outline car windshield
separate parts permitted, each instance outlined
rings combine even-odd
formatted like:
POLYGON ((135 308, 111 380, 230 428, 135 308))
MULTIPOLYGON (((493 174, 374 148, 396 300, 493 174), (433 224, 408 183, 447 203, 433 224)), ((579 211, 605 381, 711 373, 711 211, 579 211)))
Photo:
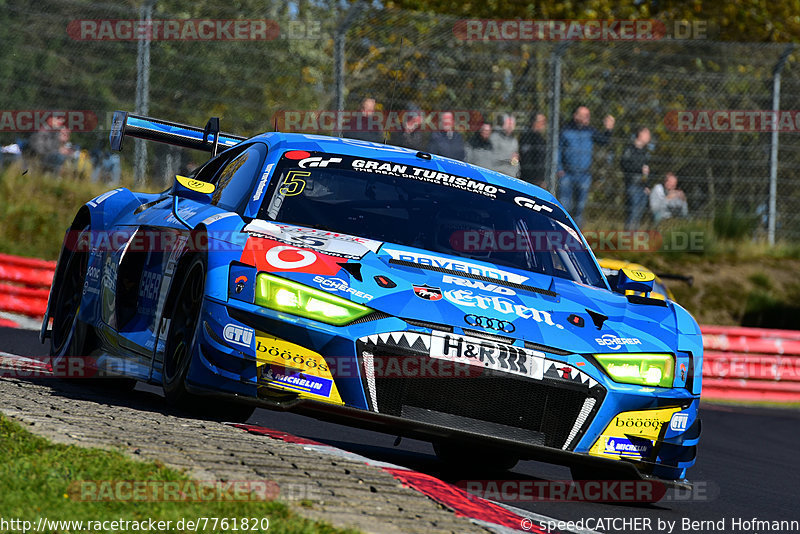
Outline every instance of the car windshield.
POLYGON ((590 251, 586 248, 562 210, 553 203, 506 188, 500 188, 484 182, 411 165, 320 152, 288 151, 279 161, 258 215, 260 219, 321 229, 478 260, 571 280, 599 287, 606 287, 590 251))

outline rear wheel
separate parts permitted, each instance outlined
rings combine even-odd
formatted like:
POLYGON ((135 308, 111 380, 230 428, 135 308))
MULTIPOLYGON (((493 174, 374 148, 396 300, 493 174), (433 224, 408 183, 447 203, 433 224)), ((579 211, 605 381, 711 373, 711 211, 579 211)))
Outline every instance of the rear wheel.
MULTIPOLYGON (((68 251, 63 276, 59 282, 53 303, 53 323, 50 352, 53 366, 64 369, 87 368, 84 366, 60 365, 65 358, 77 358, 86 357, 93 347, 94 334, 92 328, 78 320, 88 265, 89 254, 87 250, 90 237, 88 224, 81 231, 73 245, 74 250, 68 251)), ((138 381, 128 378, 109 378, 87 379, 87 377, 66 378, 67 382, 84 386, 100 387, 116 391, 132 391, 138 381)))
POLYGON ((88 264, 88 252, 80 252, 80 245, 88 234, 88 225, 82 229, 77 242, 76 250, 66 251, 67 256, 62 278, 59 282, 56 292, 52 310, 53 323, 50 352, 56 363, 66 357, 85 355, 86 328, 78 319, 83 293, 88 264))
POLYGON ((196 256, 189 261, 187 267, 176 278, 178 285, 175 296, 172 300, 172 308, 168 316, 170 320, 165 349, 162 376, 162 383, 165 395, 170 403, 204 418, 219 419, 236 422, 248 420, 255 408, 246 404, 232 403, 189 393, 186 387, 186 380, 192 361, 193 349, 199 327, 204 295, 206 267, 202 257, 196 256))

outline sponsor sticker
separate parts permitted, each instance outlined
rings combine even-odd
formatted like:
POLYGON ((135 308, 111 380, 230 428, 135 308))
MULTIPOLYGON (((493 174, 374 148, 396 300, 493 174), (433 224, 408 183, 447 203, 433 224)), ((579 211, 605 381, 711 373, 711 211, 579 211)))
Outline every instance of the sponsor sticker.
POLYGON ((396 260, 406 261, 423 265, 444 269, 463 272, 509 282, 521 284, 528 280, 528 277, 493 267, 484 266, 464 261, 447 259, 434 255, 388 248, 382 249, 396 260))
POLYGON ((644 458, 649 456, 653 447, 653 443, 647 440, 613 437, 607 439, 604 452, 609 455, 617 455, 627 457, 644 458))
POLYGON ((688 426, 689 416, 687 413, 675 413, 670 420, 670 430, 677 432, 682 432, 686 430, 688 426))
POLYGON ((183 186, 190 190, 205 194, 210 194, 214 192, 215 188, 214 184, 209 183, 194 179, 183 176, 177 175, 176 178, 179 183, 183 186))
POLYGON ((647 457, 652 450, 653 443, 661 436, 664 425, 670 424, 674 415, 682 409, 679 407, 659 409, 622 412, 614 417, 594 444, 590 450, 590 454, 604 456, 602 455, 647 457))
POLYGON ((617 350, 624 345, 641 345, 641 340, 637 338, 621 338, 612 334, 605 334, 599 338, 595 338, 595 341, 598 345, 603 346, 611 350, 617 350))
POLYGON ((426 284, 421 286, 417 285, 413 285, 413 290, 416 296, 424 300, 433 301, 437 301, 442 299, 442 292, 440 288, 430 286, 426 284))
POLYGON ((231 324, 227 324, 223 330, 223 336, 225 340, 234 344, 249 348, 251 348, 254 335, 254 331, 252 328, 231 324))
POLYGON ((543 311, 515 302, 508 298, 496 295, 488 296, 476 294, 469 290, 449 290, 443 293, 445 299, 462 308, 469 308, 473 310, 492 310, 507 315, 515 315, 520 318, 525 319, 532 319, 538 323, 542 323, 560 329, 564 329, 563 325, 554 323, 552 319, 551 313, 543 311))
POLYGON ((544 365, 544 353, 520 347, 454 334, 438 332, 432 332, 430 357, 468 363, 486 368, 524 376, 539 380, 543 379, 544 365))
POLYGON ((350 294, 366 300, 373 300, 373 295, 365 293, 357 289, 350 286, 348 282, 338 277, 330 278, 319 276, 314 276, 313 281, 322 289, 331 292, 340 292, 350 294))
POLYGON ((331 376, 330 368, 324 358, 319 354, 302 346, 269 335, 259 331, 255 335, 257 365, 260 369, 259 376, 260 383, 325 398, 331 402, 342 404, 341 398, 331 376))
POLYGON ((444 275, 442 281, 443 283, 456 285, 472 289, 512 296, 517 294, 512 288, 481 281, 463 278, 448 275, 444 275))

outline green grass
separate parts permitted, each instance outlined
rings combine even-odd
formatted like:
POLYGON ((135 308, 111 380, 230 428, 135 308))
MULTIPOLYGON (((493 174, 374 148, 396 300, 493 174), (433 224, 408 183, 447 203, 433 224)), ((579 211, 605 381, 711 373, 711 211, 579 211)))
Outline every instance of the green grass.
MULTIPOLYGON (((129 459, 119 452, 56 444, 27 432, 18 424, 0 415, 0 517, 5 519, 16 518, 36 523, 41 516, 51 520, 148 520, 172 521, 171 532, 183 532, 174 528, 178 521, 201 517, 218 518, 269 518, 269 533, 331 533, 344 532, 324 523, 315 522, 299 517, 284 502, 274 501, 245 502, 241 501, 167 502, 147 502, 124 500, 95 502, 80 499, 80 483, 87 481, 188 481, 188 477, 157 462, 140 462, 129 459)), ((207 528, 199 532, 225 532, 233 529, 212 529, 209 523, 207 528)), ((63 529, 59 532, 71 532, 63 529)))

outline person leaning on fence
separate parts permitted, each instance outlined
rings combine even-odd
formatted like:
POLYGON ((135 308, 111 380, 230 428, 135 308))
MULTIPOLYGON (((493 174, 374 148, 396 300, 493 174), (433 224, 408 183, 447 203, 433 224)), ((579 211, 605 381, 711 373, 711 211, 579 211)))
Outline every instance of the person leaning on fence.
POLYGON ((534 113, 530 127, 521 134, 519 140, 520 162, 520 178, 528 182, 541 187, 545 187, 546 181, 545 171, 546 167, 547 149, 547 144, 544 136, 546 128, 546 115, 539 113, 534 113))
POLYGON ((647 205, 650 192, 649 183, 649 145, 651 138, 651 131, 646 127, 638 127, 634 140, 623 151, 620 163, 624 179, 627 219, 626 217, 626 230, 633 230, 638 228, 647 205))
POLYGON ((402 126, 403 130, 396 137, 393 133, 392 139, 397 138, 396 145, 418 151, 424 150, 426 145, 421 128, 423 119, 421 110, 414 104, 409 104, 408 109, 403 116, 402 126))
POLYGON ((514 177, 518 176, 519 154, 519 144, 517 139, 514 135, 514 131, 516 126, 516 121, 513 115, 509 114, 504 114, 502 120, 502 128, 492 133, 490 138, 492 146, 492 165, 490 168, 498 172, 514 177))
POLYGON ((487 123, 483 123, 478 130, 474 133, 466 147, 466 152, 467 162, 485 168, 490 169, 492 164, 493 152, 491 139, 492 129, 491 125, 487 123))
POLYGON ((682 190, 677 189, 678 179, 674 173, 670 172, 665 175, 664 183, 655 185, 650 193, 649 202, 656 223, 669 218, 676 217, 688 217, 688 206, 685 194, 682 190))
POLYGON ((383 130, 381 122, 375 110, 376 102, 374 98, 367 97, 362 100, 359 112, 354 114, 352 118, 350 132, 344 137, 378 143, 383 143, 383 130))
POLYGON ((440 123, 439 125, 440 131, 432 132, 428 146, 428 152, 461 161, 465 160, 465 148, 462 134, 454 129, 455 124, 454 117, 452 112, 443 112, 440 116, 440 123))
POLYGON ((558 198, 568 213, 572 214, 577 224, 581 224, 584 210, 592 180, 590 169, 592 164, 593 149, 595 144, 604 145, 610 141, 615 121, 614 116, 608 115, 603 119, 604 131, 600 132, 590 126, 590 110, 585 106, 579 106, 574 110, 572 119, 563 129, 559 139, 558 198), (573 204, 573 199, 577 193, 577 200, 573 204))

